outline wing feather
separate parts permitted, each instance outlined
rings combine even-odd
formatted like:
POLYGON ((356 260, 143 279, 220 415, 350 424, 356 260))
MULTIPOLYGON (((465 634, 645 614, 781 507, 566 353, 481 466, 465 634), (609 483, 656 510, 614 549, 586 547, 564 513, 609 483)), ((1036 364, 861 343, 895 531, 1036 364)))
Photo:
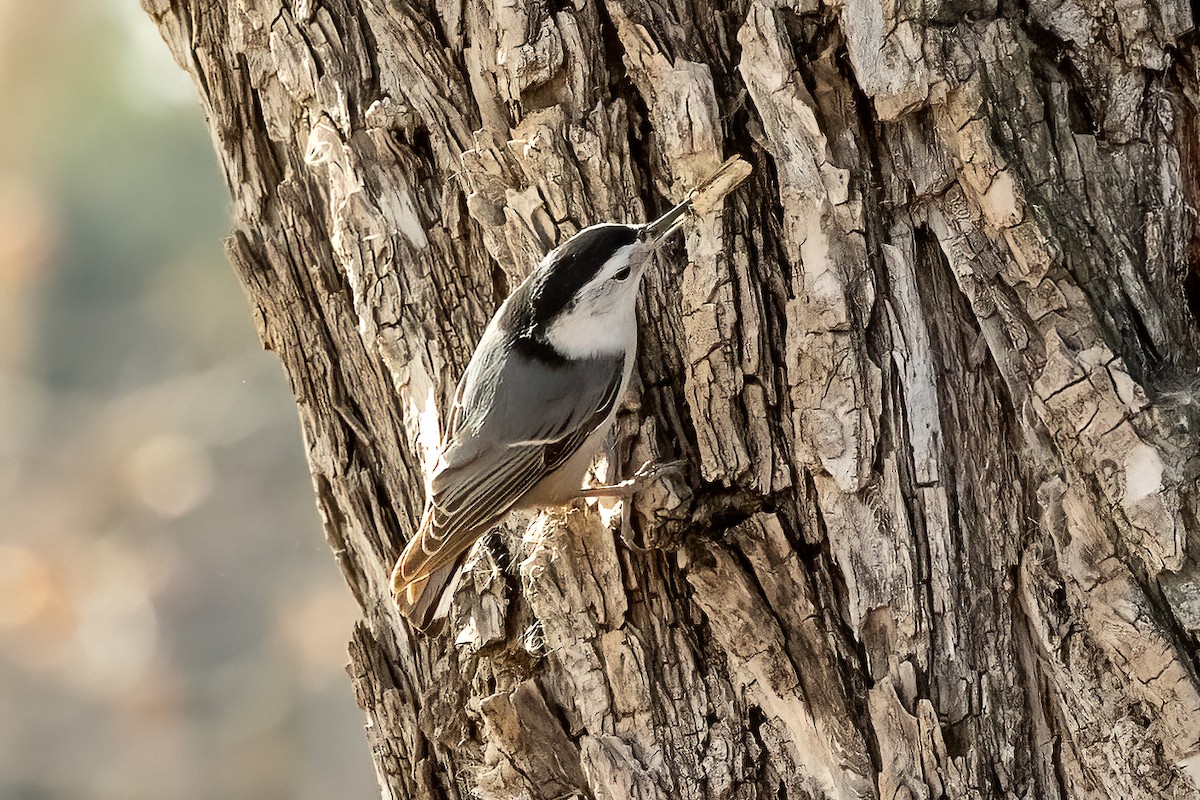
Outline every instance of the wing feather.
POLYGON ((538 385, 516 370, 518 379, 526 379, 514 385, 513 376, 492 376, 500 387, 514 396, 486 398, 490 405, 488 418, 479 420, 468 373, 458 390, 447 433, 447 442, 430 485, 430 495, 418 534, 409 542, 393 573, 393 590, 399 590, 461 557, 491 525, 508 513, 535 485, 574 455, 610 414, 618 400, 624 377, 621 362, 601 365, 610 375, 596 396, 578 398, 583 376, 566 374, 557 377, 560 385, 538 385), (508 436, 497 436, 486 427, 504 409, 509 415, 499 426, 508 436))

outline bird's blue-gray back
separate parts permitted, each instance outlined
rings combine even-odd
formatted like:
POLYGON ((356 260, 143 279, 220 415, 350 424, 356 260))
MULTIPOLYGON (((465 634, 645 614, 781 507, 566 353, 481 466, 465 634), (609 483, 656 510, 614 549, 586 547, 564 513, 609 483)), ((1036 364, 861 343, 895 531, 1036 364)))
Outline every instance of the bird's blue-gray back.
POLYGON ((442 535, 477 524, 485 524, 503 513, 544 476, 548 462, 580 446, 617 401, 624 368, 623 356, 547 361, 507 348, 507 358, 494 358, 501 341, 497 329, 489 328, 463 378, 448 440, 431 483, 433 503, 439 512, 436 516, 442 535))

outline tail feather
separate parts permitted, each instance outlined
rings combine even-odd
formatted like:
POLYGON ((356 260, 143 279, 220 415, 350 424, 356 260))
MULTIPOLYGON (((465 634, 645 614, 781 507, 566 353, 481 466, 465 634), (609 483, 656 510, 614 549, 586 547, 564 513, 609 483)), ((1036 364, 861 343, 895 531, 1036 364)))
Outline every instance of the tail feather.
POLYGON ((446 616, 461 574, 461 570, 466 554, 427 575, 399 586, 399 563, 392 576, 392 589, 397 607, 413 626, 426 633, 435 632, 441 625, 446 616))

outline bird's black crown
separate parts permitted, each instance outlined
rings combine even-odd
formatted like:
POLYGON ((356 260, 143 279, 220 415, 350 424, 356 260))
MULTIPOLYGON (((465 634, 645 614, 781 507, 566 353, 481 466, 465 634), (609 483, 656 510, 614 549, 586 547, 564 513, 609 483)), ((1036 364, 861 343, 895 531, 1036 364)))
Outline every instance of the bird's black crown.
POLYGON ((637 229, 631 226, 616 224, 606 224, 585 229, 572 237, 551 254, 550 258, 538 269, 530 283, 530 297, 533 322, 540 325, 553 319, 567 307, 581 288, 594 278, 604 265, 621 248, 631 244, 637 239, 637 229))
POLYGON ((622 247, 633 243, 637 238, 638 228, 617 224, 605 224, 582 230, 555 250, 521 286, 517 288, 506 303, 506 311, 501 322, 514 347, 528 356, 537 358, 549 364, 565 363, 565 358, 549 344, 545 337, 547 326, 568 307, 581 288, 594 278, 608 260, 622 247))

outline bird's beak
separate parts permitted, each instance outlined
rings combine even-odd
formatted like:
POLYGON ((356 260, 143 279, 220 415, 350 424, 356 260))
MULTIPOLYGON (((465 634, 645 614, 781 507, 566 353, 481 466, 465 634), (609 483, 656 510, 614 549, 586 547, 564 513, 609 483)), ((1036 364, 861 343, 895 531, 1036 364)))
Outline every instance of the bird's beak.
POLYGON ((643 226, 638 236, 639 240, 654 245, 662 241, 681 226, 685 215, 692 205, 693 193, 689 194, 683 201, 657 219, 643 226))
POLYGON ((702 214, 713 207, 716 202, 721 200, 748 177, 751 171, 750 165, 738 156, 734 155, 724 162, 697 186, 690 191, 680 203, 659 218, 643 226, 638 235, 639 241, 649 245, 651 249, 662 241, 681 226, 684 216, 695 204, 702 214))

